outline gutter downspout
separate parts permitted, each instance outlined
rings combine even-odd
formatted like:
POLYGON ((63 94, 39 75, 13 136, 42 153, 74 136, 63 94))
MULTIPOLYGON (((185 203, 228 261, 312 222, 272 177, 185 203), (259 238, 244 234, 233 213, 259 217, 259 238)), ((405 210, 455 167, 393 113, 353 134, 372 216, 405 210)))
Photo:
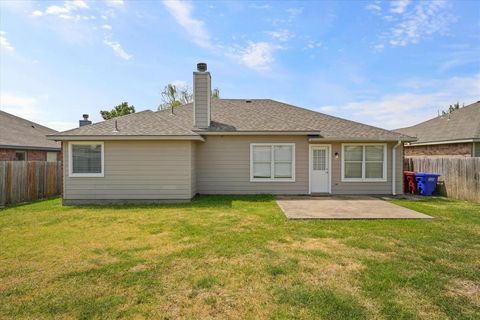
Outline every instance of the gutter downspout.
POLYGON ((397 144, 392 148, 392 195, 396 196, 396 148, 400 146, 402 142, 401 140, 398 140, 397 144))

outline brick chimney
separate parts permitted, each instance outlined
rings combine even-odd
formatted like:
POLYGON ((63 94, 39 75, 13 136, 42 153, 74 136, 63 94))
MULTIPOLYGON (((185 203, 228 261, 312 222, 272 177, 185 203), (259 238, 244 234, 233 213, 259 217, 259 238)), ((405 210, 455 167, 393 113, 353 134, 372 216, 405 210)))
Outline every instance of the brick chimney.
POLYGON ((211 76, 209 72, 207 72, 207 63, 197 63, 197 71, 193 73, 193 113, 193 122, 194 127, 199 128, 205 129, 210 126, 211 112, 211 76))

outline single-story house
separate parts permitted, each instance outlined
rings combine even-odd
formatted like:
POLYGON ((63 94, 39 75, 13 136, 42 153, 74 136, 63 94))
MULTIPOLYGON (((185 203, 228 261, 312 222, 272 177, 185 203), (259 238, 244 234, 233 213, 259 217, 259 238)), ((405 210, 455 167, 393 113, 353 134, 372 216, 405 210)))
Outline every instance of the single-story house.
POLYGON ((58 132, 54 130, 30 121, 13 115, 0 110, 0 161, 60 161, 61 157, 60 153, 61 147, 59 143, 47 139, 46 135, 53 134, 58 132))
POLYGON ((405 145, 405 156, 410 157, 418 156, 425 157, 445 156, 462 157, 480 157, 480 101, 446 114, 442 115, 410 127, 402 128, 395 130, 400 133, 411 136, 416 137, 418 141, 408 142, 405 145))
POLYGON ((211 99, 211 75, 206 70, 206 64, 200 63, 193 75, 194 102, 174 109, 155 112, 148 110, 81 127, 49 136, 53 140, 62 141, 64 148, 64 204, 109 203, 135 203, 171 201, 188 201, 197 194, 289 194, 294 195, 327 194, 400 194, 402 190, 403 143, 415 140, 402 134, 331 116, 269 99, 211 99))

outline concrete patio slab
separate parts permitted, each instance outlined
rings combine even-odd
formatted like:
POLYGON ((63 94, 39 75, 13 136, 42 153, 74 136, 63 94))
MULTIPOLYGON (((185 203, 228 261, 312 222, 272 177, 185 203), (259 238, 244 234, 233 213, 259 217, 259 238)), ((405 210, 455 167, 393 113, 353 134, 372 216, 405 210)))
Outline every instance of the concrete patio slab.
POLYGON ((277 197, 277 203, 289 219, 432 219, 432 217, 382 200, 378 198, 365 196, 334 196, 314 197, 304 196, 294 197, 288 196, 280 197, 277 197))

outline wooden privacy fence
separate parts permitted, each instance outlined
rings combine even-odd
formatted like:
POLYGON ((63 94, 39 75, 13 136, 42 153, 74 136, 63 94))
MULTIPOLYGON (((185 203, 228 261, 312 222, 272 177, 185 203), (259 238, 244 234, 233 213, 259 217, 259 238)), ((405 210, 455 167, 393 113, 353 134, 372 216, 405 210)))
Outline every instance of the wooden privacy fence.
POLYGON ((31 161, 0 161, 0 207, 5 205, 31 201, 60 195, 62 191, 62 167, 61 162, 31 161))
POLYGON ((409 171, 437 173, 441 175, 439 178, 439 184, 436 191, 441 195, 454 198, 467 200, 471 201, 480 202, 480 158, 476 157, 469 158, 437 157, 433 158, 415 157, 409 157, 404 159, 404 169, 409 171))

